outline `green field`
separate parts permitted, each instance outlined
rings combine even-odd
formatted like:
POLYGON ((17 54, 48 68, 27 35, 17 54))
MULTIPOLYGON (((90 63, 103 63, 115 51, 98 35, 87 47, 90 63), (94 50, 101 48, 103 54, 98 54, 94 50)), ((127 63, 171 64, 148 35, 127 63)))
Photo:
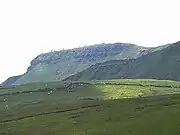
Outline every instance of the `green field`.
POLYGON ((166 80, 128 79, 123 80, 119 79, 119 80, 94 81, 88 82, 59 82, 45 83, 27 84, 19 86, 0 88, 0 135, 80 135, 180 135, 180 82, 166 80))

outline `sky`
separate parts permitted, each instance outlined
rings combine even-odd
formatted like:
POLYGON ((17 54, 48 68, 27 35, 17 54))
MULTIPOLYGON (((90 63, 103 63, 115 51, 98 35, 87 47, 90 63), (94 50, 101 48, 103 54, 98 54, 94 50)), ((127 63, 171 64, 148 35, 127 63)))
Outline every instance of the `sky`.
POLYGON ((24 73, 29 65, 31 60, 37 56, 38 54, 48 52, 52 50, 59 50, 63 48, 72 48, 87 45, 91 45, 101 43, 112 43, 117 42, 132 43, 143 46, 150 47, 162 45, 175 42, 180 40, 180 21, 179 16, 180 10, 179 6, 180 4, 179 0, 0 0, 0 62, 1 60, 0 69, 0 83, 10 76, 18 75, 24 73))

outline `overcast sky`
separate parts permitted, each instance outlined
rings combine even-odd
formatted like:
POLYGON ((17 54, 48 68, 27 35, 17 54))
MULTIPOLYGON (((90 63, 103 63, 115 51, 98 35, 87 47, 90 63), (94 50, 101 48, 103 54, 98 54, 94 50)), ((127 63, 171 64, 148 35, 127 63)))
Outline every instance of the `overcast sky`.
POLYGON ((0 83, 10 76, 24 73, 29 65, 30 61, 39 54, 43 52, 47 52, 51 50, 58 50, 64 48, 71 48, 79 46, 88 45, 99 43, 106 43, 121 42, 132 43, 144 46, 156 46, 174 42, 180 40, 180 23, 179 16, 180 10, 179 6, 180 4, 178 0, 0 0, 0 62, 1 60, 0 69, 0 83))

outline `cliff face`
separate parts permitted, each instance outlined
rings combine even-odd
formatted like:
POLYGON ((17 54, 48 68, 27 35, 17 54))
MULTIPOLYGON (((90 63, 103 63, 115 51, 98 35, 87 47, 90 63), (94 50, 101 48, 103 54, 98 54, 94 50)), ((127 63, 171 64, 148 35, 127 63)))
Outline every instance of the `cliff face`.
POLYGON ((134 59, 153 51, 153 49, 151 48, 147 48, 130 44, 119 43, 116 43, 112 44, 103 44, 84 47, 66 50, 57 51, 41 54, 31 61, 31 66, 28 68, 26 73, 18 77, 12 77, 10 78, 5 82, 9 85, 13 85, 11 84, 17 85, 26 83, 39 82, 43 82, 61 80, 84 70, 94 64, 104 62, 111 60, 132 59, 134 59), (14 81, 9 81, 9 80, 13 80, 14 81))

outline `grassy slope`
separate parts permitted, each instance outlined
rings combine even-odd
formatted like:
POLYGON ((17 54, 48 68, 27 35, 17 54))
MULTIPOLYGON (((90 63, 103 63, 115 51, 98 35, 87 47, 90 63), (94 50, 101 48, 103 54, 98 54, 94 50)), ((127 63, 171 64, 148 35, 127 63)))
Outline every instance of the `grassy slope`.
POLYGON ((62 134, 66 135, 73 134, 81 135, 88 134, 92 135, 117 134, 132 135, 136 134, 141 135, 157 135, 161 134, 166 135, 179 135, 179 130, 180 118, 179 116, 180 110, 179 106, 180 102, 180 83, 175 81, 155 80, 135 80, 127 79, 125 80, 116 80, 81 83, 73 82, 56 82, 45 84, 47 83, 28 84, 20 86, 4 88, 0 90, 0 135, 47 135, 51 134, 56 135, 62 134), (17 121, 18 117, 23 119, 17 121), (13 120, 9 122, 4 122, 7 120, 13 120), (21 93, 16 93, 17 91, 21 91, 21 93), (30 115, 32 117, 25 118, 30 115), (51 94, 47 93, 53 91, 51 94), (166 87, 168 86, 174 86, 172 87, 166 87))
POLYGON ((135 60, 127 60, 121 61, 123 60, 117 61, 111 61, 94 65, 87 69, 72 76, 67 78, 66 80, 95 80, 93 79, 100 80, 116 78, 146 78, 159 79, 180 80, 179 68, 180 66, 180 53, 179 55, 180 49, 180 42, 176 42, 178 43, 173 44, 170 46, 159 51, 154 52, 146 55, 135 60))
POLYGON ((100 102, 95 102, 102 105, 100 107, 81 109, 74 111, 39 116, 17 121, 1 124, 0 123, 0 128, 1 134, 10 135, 47 135, 51 134, 56 135, 62 134, 65 135, 73 134, 80 135, 90 134, 88 135, 108 135, 110 134, 115 135, 119 134, 128 135, 132 135, 136 134, 141 135, 179 135, 179 129, 180 119, 179 115, 180 111, 179 105, 180 101, 179 95, 174 96, 147 98, 136 99, 124 100, 111 100, 100 102))

